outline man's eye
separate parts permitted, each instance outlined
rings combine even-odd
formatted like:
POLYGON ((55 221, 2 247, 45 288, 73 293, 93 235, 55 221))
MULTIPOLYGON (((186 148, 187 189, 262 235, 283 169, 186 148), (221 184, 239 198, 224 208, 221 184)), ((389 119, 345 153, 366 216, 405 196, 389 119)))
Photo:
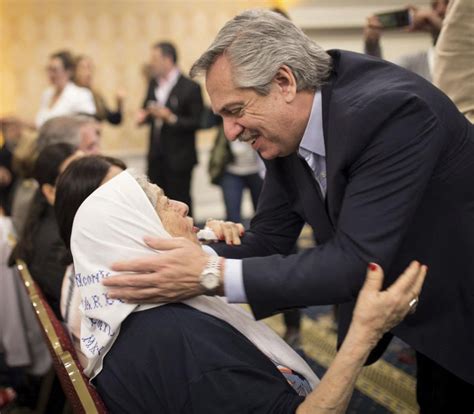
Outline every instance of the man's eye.
POLYGON ((226 115, 235 116, 240 116, 242 114, 243 110, 243 108, 241 107, 237 107, 235 108, 229 109, 225 111, 228 114, 226 115))

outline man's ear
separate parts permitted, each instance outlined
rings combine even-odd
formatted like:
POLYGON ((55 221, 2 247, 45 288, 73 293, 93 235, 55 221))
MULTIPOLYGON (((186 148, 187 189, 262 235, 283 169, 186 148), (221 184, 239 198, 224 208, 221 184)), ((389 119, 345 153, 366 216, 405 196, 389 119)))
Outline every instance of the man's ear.
POLYGON ((274 81, 282 94, 284 99, 287 103, 291 103, 294 99, 296 97, 297 89, 296 79, 291 69, 288 66, 284 65, 278 70, 274 78, 274 81))
POLYGON ((55 199, 56 189, 53 185, 49 184, 44 184, 41 186, 41 190, 48 203, 52 206, 54 205, 55 199))

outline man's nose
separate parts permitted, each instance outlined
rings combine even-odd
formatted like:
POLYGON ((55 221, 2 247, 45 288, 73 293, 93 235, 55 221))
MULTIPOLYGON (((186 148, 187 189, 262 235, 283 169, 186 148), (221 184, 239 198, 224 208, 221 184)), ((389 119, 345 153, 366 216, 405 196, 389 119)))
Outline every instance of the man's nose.
POLYGON ((234 120, 230 118, 225 118, 224 116, 223 121, 224 131, 225 135, 228 140, 233 141, 237 138, 244 129, 244 127, 239 124, 234 120))

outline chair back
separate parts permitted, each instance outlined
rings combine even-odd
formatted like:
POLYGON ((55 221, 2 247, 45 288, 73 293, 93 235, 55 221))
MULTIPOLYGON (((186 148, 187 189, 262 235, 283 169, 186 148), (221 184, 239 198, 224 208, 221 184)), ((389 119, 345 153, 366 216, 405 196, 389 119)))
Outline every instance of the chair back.
POLYGON ((34 281, 24 261, 17 260, 17 267, 30 299, 36 315, 41 326, 53 360, 54 367, 66 396, 71 405, 72 409, 75 414, 100 414, 107 413, 105 405, 95 389, 90 385, 88 380, 83 373, 73 345, 68 333, 62 324, 57 318, 42 294, 41 290, 34 281))

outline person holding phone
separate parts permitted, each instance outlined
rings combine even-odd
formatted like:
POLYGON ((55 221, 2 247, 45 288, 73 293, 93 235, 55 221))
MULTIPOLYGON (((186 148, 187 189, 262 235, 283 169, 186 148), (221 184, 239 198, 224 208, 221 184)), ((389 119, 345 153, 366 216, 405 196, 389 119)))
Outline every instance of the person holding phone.
POLYGON ((411 6, 405 9, 392 12, 382 13, 373 15, 367 18, 367 22, 364 28, 364 49, 366 54, 377 57, 383 57, 380 41, 383 31, 388 29, 403 28, 408 31, 425 31, 431 33, 433 41, 433 47, 425 51, 403 55, 396 59, 395 63, 412 71, 430 81, 432 80, 432 76, 434 63, 434 47, 440 32, 443 20, 445 16, 449 0, 436 0, 431 3, 431 9, 421 9, 411 6))

